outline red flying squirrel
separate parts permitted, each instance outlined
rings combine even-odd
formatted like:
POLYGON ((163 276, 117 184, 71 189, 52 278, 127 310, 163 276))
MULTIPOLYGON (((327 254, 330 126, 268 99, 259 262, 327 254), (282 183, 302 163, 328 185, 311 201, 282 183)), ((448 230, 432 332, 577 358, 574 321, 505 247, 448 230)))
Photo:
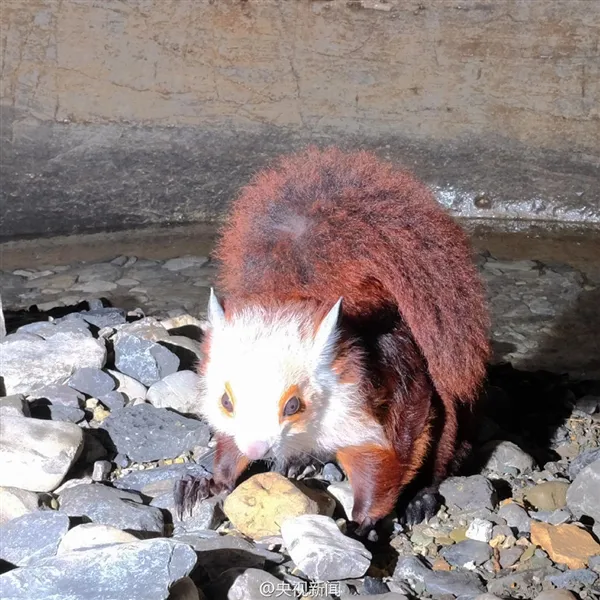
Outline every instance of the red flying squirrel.
POLYGON ((470 422, 489 360, 488 317, 484 291, 475 268, 466 234, 435 200, 430 190, 414 177, 367 152, 344 152, 336 148, 321 150, 312 147, 297 154, 280 158, 276 164, 259 172, 238 196, 216 249, 222 303, 211 289, 203 359, 198 369, 202 381, 199 411, 216 432, 214 475, 211 480, 183 480, 178 492, 179 510, 210 494, 231 490, 250 462, 268 457, 285 464, 300 457, 335 458, 347 474, 354 494, 353 520, 362 534, 391 512, 420 472, 430 465, 430 481, 407 503, 402 520, 416 523, 436 510, 431 499, 441 481, 455 471, 471 446, 460 430, 470 422))

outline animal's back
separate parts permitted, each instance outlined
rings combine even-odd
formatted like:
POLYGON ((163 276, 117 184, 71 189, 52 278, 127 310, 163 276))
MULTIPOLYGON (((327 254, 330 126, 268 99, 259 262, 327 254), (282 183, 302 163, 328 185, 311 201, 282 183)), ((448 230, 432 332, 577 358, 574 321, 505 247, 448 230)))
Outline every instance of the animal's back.
POLYGON ((323 151, 311 148, 296 155, 285 157, 270 169, 260 172, 238 197, 217 249, 216 256, 221 261, 220 284, 225 295, 237 302, 283 302, 305 299, 331 305, 341 296, 346 314, 366 317, 383 307, 392 306, 399 311, 425 356, 433 379, 442 394, 467 399, 474 394, 482 378, 488 356, 487 321, 483 290, 472 262, 470 245, 464 232, 438 205, 428 188, 412 176, 366 152, 346 153, 334 148, 323 151))

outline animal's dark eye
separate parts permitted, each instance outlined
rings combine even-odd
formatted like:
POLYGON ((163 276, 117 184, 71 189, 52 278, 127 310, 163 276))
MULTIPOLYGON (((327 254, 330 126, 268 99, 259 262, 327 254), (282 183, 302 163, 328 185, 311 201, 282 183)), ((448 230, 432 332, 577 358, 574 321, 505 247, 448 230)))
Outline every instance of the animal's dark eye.
POLYGON ((223 407, 226 411, 231 413, 233 410, 233 405, 229 396, 227 393, 224 393, 221 399, 221 403, 223 407))
POLYGON ((300 410, 301 406, 301 400, 296 396, 294 396, 289 399, 285 405, 283 412, 284 416, 292 416, 300 410))

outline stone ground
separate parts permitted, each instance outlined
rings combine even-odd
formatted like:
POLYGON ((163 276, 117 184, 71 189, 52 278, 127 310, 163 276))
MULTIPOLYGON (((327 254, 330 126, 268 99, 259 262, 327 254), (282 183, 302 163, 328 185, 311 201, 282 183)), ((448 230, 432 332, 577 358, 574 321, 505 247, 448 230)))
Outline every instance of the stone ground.
POLYGON ((184 476, 211 473, 213 443, 207 426, 193 417, 196 362, 208 294, 216 271, 205 250, 200 253, 181 247, 122 253, 116 244, 113 256, 82 252, 60 259, 56 252, 17 262, 4 254, 0 283, 8 333, 0 347, 4 394, 0 399, 0 487, 0 598, 143 598, 156 599, 300 597, 343 598, 355 595, 385 598, 510 598, 547 600, 600 598, 600 383, 599 270, 596 263, 557 260, 553 252, 515 256, 505 242, 478 248, 477 261, 489 292, 496 357, 485 392, 485 413, 472 469, 446 482, 440 490, 441 508, 430 521, 405 529, 391 514, 387 534, 363 544, 347 535, 351 498, 347 478, 334 463, 310 465, 298 474, 257 473, 244 481, 231 496, 202 502, 191 515, 177 515, 174 509, 174 483, 184 476))

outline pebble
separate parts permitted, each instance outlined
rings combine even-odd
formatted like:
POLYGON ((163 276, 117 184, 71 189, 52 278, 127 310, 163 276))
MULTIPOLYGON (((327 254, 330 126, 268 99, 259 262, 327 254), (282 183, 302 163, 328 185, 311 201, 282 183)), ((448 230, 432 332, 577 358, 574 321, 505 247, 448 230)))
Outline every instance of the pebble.
POLYGON ((304 515, 286 518, 281 523, 281 532, 287 551, 297 567, 310 578, 320 581, 327 581, 362 577, 368 571, 372 558, 371 553, 357 540, 344 536, 335 523, 330 517, 323 515, 304 515))
POLYGON ((118 452, 126 455, 135 462, 148 462, 163 459, 170 459, 175 458, 198 445, 207 445, 211 433, 206 423, 185 417, 168 410, 156 408, 149 404, 140 404, 127 406, 109 416, 102 424, 102 428, 106 430, 118 452))
POLYGON ((134 535, 123 530, 109 525, 94 523, 84 523, 74 527, 67 532, 61 540, 57 550, 58 555, 65 554, 70 552, 83 550, 110 544, 135 542, 138 539, 134 535))
POLYGON ((525 509, 513 502, 513 503, 506 504, 500 507, 498 511, 498 516, 504 519, 509 527, 517 531, 515 533, 528 533, 530 530, 531 519, 525 509))
POLYGON ((34 563, 43 558, 55 555, 60 542, 69 529, 69 519, 66 515, 50 510, 39 510, 21 516, 6 523, 0 527, 0 560, 4 560, 16 566, 24 566, 34 563))
POLYGON ((0 526, 12 520, 29 513, 39 510, 40 501, 39 497, 36 493, 13 487, 0 487, 0 526))
POLYGON ((150 386, 165 377, 176 372, 180 365, 180 360, 175 354, 160 344, 128 334, 121 334, 114 343, 116 368, 123 373, 132 377, 146 386, 150 386))
POLYGON ((164 533, 164 520, 162 511, 157 508, 144 505, 139 494, 121 490, 98 483, 76 485, 63 491, 59 496, 60 510, 71 517, 87 517, 93 522, 131 531, 164 533))
POLYGON ((223 506, 223 511, 232 523, 241 533, 253 539, 280 534, 281 523, 287 518, 310 514, 319 514, 320 508, 316 501, 305 494, 293 483, 283 476, 275 472, 269 472, 254 475, 242 483, 226 497, 223 506))
POLYGON ((109 393, 115 389, 115 381, 108 373, 96 368, 84 368, 76 371, 72 377, 68 380, 67 384, 78 391, 92 397, 98 397, 109 393))
POLYGON ((62 383, 78 369, 86 367, 103 368, 107 354, 106 348, 101 341, 72 332, 60 332, 45 340, 40 338, 23 340, 10 341, 8 336, 0 345, 0 351, 4 359, 0 362, 0 376, 3 377, 7 395, 18 394, 30 394, 40 387, 56 383, 62 383))
POLYGON ((15 487, 34 492, 51 492, 62 483, 69 470, 81 453, 83 446, 83 432, 81 428, 71 423, 42 420, 25 417, 3 417, 0 432, 0 486, 15 487))
POLYGON ((87 600, 91 598, 109 598, 113 600, 130 600, 137 598, 165 599, 169 597, 169 589, 173 583, 190 574, 197 561, 196 553, 186 544, 167 539, 153 539, 134 542, 111 544, 85 550, 67 553, 43 559, 31 566, 15 569, 0 576, 0 588, 2 597, 17 600, 64 598, 71 600, 87 600))
POLYGON ((440 493, 448 507, 464 511, 480 509, 482 508, 493 510, 497 503, 497 495, 490 481, 485 477, 481 475, 473 475, 468 477, 451 477, 445 480, 440 486, 440 493))
POLYGON ((0 397, 0 417, 11 416, 30 416, 29 404, 27 402, 24 395, 20 394, 15 395, 0 397))
POLYGON ((492 548, 485 542, 468 539, 447 547, 442 548, 439 553, 441 557, 445 559, 451 566, 463 567, 470 565, 478 566, 484 563, 492 557, 492 548))
POLYGON ((128 401, 132 401, 138 398, 145 399, 147 392, 147 388, 141 383, 134 378, 114 370, 108 369, 107 371, 117 382, 117 392, 123 394, 128 401))
POLYGON ((512 468, 517 469, 520 473, 529 471, 535 467, 535 460, 515 444, 508 441, 502 441, 494 440, 487 443, 480 449, 480 453, 488 457, 485 463, 484 468, 496 473, 502 474, 506 472, 507 468, 512 468))
POLYGON ((554 562, 565 565, 572 569, 586 568, 589 557, 600 553, 600 545, 583 529, 571 524, 565 524, 556 526, 534 521, 531 524, 531 541, 545 550, 554 562))
POLYGON ((578 518, 584 515, 593 519, 596 523, 600 523, 600 458, 584 467, 575 478, 567 493, 566 502, 570 511, 578 518))
POLYGON ((551 481, 538 484, 526 490, 524 496, 525 500, 534 507, 543 511, 552 511, 566 507, 567 489, 568 491, 570 483, 559 481, 551 481))
POLYGON ((476 518, 470 524, 465 533, 466 537, 472 540, 488 543, 492 539, 493 523, 490 522, 483 519, 476 518))
POLYGON ((192 414, 198 412, 199 406, 200 385, 201 385, 200 377, 192 371, 188 370, 183 370, 167 376, 155 383, 148 389, 147 396, 147 401, 159 408, 170 408, 184 414, 188 413, 192 414))
POLYGON ((399 582, 406 582, 413 588, 417 597, 421 597, 423 590, 432 596, 450 595, 467 599, 477 596, 486 591, 481 579, 476 573, 453 571, 448 572, 442 571, 431 571, 418 557, 410 556, 399 558, 393 574, 393 580, 399 582))
POLYGON ((94 462, 93 470, 92 475, 92 480, 98 482, 107 480, 110 473, 112 469, 112 465, 109 461, 105 460, 99 460, 94 462))
POLYGON ((344 478, 344 474, 336 464, 329 462, 324 465, 322 473, 322 478, 326 481, 333 483, 341 482, 344 478))

